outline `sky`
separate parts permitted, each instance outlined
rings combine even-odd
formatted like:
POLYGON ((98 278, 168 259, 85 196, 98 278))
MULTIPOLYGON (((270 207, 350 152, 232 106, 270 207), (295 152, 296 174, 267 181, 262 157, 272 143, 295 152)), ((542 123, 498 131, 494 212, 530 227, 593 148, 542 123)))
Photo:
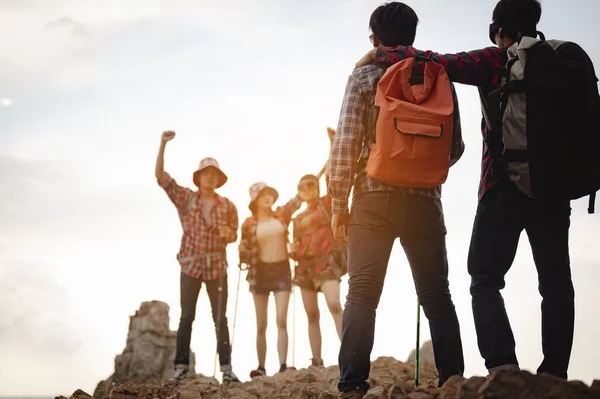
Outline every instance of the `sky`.
MULTIPOLYGON (((325 127, 336 126, 346 81, 356 61, 370 48, 368 19, 380 1, 198 0, 0 0, 0 98, 11 99, 0 106, 0 360, 0 396, 69 394, 79 387, 89 392, 113 371, 114 357, 124 349, 129 318, 144 300, 160 300, 170 304, 171 328, 176 330, 179 316, 179 269, 175 258, 182 232, 175 209, 154 179, 154 164, 162 130, 176 130, 177 136, 167 147, 165 169, 183 185, 192 186, 192 174, 203 156, 216 156, 230 180, 219 192, 238 205, 240 221, 248 216, 248 186, 262 180, 279 189, 282 201, 293 196, 298 178, 307 173, 317 173, 329 154, 325 127)), ((477 348, 472 318, 466 260, 477 197, 481 147, 479 102, 476 88, 458 86, 466 151, 443 188, 452 293, 461 324, 467 376, 487 374, 477 348)), ((575 342, 569 372, 571 378, 590 383, 599 376, 598 367, 600 326, 595 308, 600 299, 599 215, 586 215, 587 200, 572 202, 571 257, 576 296, 575 342)), ((495 0, 409 0, 421 19, 415 46, 447 53, 489 46, 487 31, 495 0)), ((393 356, 403 361, 414 346, 416 298, 409 268, 400 245, 395 245, 377 318, 376 339, 372 357, 393 356)), ((503 293, 517 342, 517 353, 522 367, 534 372, 541 360, 540 299, 529 243, 524 233, 503 293)), ((599 66, 600 54, 598 16, 600 4, 593 0, 544 0, 541 28, 547 37, 577 41, 599 66)), ((234 369, 243 380, 256 365, 254 311, 244 274, 241 285, 233 359, 234 369)), ((191 346, 198 358, 197 371, 212 376, 215 340, 206 291, 201 292, 191 346)), ((311 363, 305 319, 299 293, 289 315, 290 338, 294 337, 294 360, 290 344, 289 362, 303 368, 311 363)), ((327 364, 336 364, 339 342, 322 297, 323 358, 327 364)), ((228 248, 230 263, 228 317, 232 321, 238 274, 236 245, 228 248)), ((271 303, 267 371, 277 371, 274 307, 271 303)), ((422 339, 430 337, 427 323, 422 323, 422 339)), ((342 283, 342 302, 347 290, 347 276, 342 283)))

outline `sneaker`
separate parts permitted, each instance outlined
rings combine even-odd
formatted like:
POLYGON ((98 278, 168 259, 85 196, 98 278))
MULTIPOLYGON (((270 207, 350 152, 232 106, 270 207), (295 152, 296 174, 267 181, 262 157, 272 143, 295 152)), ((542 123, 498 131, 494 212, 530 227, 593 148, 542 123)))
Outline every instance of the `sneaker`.
POLYGON ((259 377, 266 376, 266 371, 264 367, 259 367, 256 369, 251 371, 250 376, 252 379, 259 377))
POLYGON ((223 384, 236 383, 240 383, 240 381, 238 377, 230 370, 226 370, 228 371, 223 372, 222 380, 223 384))
POLYGON ((361 391, 356 390, 358 391, 340 392, 338 395, 338 399, 361 399, 366 395, 361 391))
POLYGON ((186 365, 176 365, 175 368, 174 374, 172 378, 171 377, 171 381, 180 381, 184 379, 189 377, 188 366, 186 365))
POLYGON ((283 363, 280 367, 280 368, 279 372, 281 373, 286 371, 287 370, 298 370, 293 366, 288 367, 286 363, 283 363))

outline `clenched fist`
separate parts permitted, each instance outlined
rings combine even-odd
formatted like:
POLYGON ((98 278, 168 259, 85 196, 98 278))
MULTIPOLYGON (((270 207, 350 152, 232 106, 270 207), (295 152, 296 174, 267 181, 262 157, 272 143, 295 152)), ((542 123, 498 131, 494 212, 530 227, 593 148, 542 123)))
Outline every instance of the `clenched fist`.
POLYGON ((165 143, 173 139, 175 136, 176 135, 174 131, 166 131, 162 133, 161 140, 164 144, 165 143))

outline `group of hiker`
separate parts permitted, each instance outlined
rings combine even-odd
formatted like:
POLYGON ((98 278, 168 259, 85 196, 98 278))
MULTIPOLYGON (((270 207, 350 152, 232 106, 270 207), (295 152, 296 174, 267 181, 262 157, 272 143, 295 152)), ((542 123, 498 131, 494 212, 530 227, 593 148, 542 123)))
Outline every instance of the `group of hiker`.
MULTIPOLYGON (((466 268, 471 277, 472 308, 480 353, 490 374, 499 369, 518 369, 515 342, 500 290, 505 287, 505 276, 513 262, 521 232, 525 230, 530 241, 542 299, 542 347, 544 358, 537 371, 566 379, 574 332, 574 295, 569 255, 570 200, 590 195, 589 213, 593 213, 595 193, 600 187, 600 135, 595 130, 595 117, 600 114, 600 99, 593 64, 583 49, 573 42, 546 39, 536 28, 542 15, 539 0, 499 0, 494 9, 488 35, 494 46, 467 52, 443 54, 412 48, 419 19, 411 6, 395 1, 376 7, 369 20, 373 49, 359 61, 347 82, 337 129, 333 135, 326 174, 328 196, 319 197, 319 176, 307 175, 300 179, 297 196, 275 210, 278 192, 262 182, 250 186, 250 217, 241 225, 240 260, 248 266, 248 280, 256 308, 258 368, 251 373, 252 377, 264 375, 268 295, 275 293, 280 371, 287 370, 287 310, 293 284, 299 286, 309 322, 309 333, 314 365, 321 365, 318 292, 323 292, 341 338, 339 357, 339 398, 362 398, 367 392, 376 313, 394 240, 399 237, 411 268, 418 299, 429 322, 440 387, 452 376, 464 374, 464 362, 459 322, 449 290, 445 227, 440 188, 464 151, 458 102, 454 82, 478 87, 481 101, 483 148, 479 195, 466 268), (348 293, 343 312, 340 302, 340 277, 348 272, 348 293), (293 242, 288 245, 288 224, 293 223, 293 242), (304 201, 307 209, 291 219, 304 201), (289 260, 297 261, 293 280, 289 260), (351 189, 353 194, 351 208, 348 203, 351 189)), ((155 175, 178 210, 184 233, 178 258, 181 265, 181 315, 175 363, 175 380, 187 375, 191 329, 200 286, 204 281, 211 303, 224 382, 238 381, 231 369, 229 335, 225 313, 227 290, 225 246, 238 240, 237 207, 214 192, 228 180, 214 159, 204 159, 194 177, 198 192, 180 187, 163 169, 164 144, 175 136, 173 132, 164 132, 155 175)))
MULTIPOLYGON (((307 317, 313 365, 323 365, 321 354, 320 312, 318 306, 318 293, 322 292, 341 338, 342 310, 340 299, 340 279, 346 272, 346 248, 335 241, 331 228, 331 196, 320 197, 320 179, 326 168, 317 175, 307 174, 299 180, 296 195, 281 207, 273 208, 280 195, 276 189, 262 182, 253 183, 249 189, 250 201, 248 207, 252 215, 242 223, 239 250, 240 267, 246 265, 249 288, 253 296, 256 314, 258 367, 249 374, 253 378, 266 375, 265 362, 267 346, 266 337, 269 297, 272 292, 275 300, 278 335, 277 346, 281 373, 287 369, 288 341, 287 321, 289 303, 293 285, 299 286, 307 317), (288 233, 290 224, 294 225, 291 243, 288 233), (304 202, 307 208, 293 218, 304 202), (293 280, 289 260, 295 263, 293 280)), ((183 232, 180 250, 177 257, 181 267, 180 286, 181 317, 177 335, 174 380, 181 380, 189 375, 191 333, 196 311, 196 304, 203 282, 208 293, 217 337, 217 349, 224 383, 240 382, 232 370, 230 336, 226 314, 228 297, 226 246, 238 240, 238 212, 236 206, 227 198, 215 192, 229 180, 214 158, 203 159, 193 177, 197 192, 179 185, 164 169, 164 155, 167 143, 175 137, 175 132, 167 131, 162 134, 155 172, 158 182, 177 208, 183 232)), ((330 144, 335 131, 328 128, 330 144)))

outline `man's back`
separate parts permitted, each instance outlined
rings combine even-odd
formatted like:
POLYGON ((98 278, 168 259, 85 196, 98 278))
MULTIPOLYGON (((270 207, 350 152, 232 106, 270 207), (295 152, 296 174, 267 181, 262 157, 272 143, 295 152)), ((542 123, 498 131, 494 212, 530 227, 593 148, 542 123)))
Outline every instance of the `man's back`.
MULTIPOLYGON (((330 173, 329 193, 332 197, 332 229, 336 238, 342 240, 347 236, 349 287, 343 320, 342 339, 339 357, 340 377, 338 388, 342 393, 340 397, 362 397, 368 389, 370 355, 373 344, 376 312, 383 286, 393 243, 399 238, 410 264, 418 297, 429 319, 440 385, 453 375, 462 375, 464 368, 459 324, 449 290, 445 237, 446 233, 440 197, 442 187, 418 188, 389 185, 371 177, 366 171, 375 134, 377 113, 375 97, 385 70, 372 66, 366 66, 354 70, 348 79, 339 121, 329 161, 330 173), (348 197, 354 186, 353 210, 348 213, 348 197)), ((371 41, 375 47, 389 43, 412 43, 415 37, 418 18, 414 10, 401 2, 391 2, 377 8, 371 16, 370 25, 372 32, 371 41)), ((454 161, 460 157, 464 148, 461 137, 460 118, 455 94, 452 88, 454 108, 452 157, 454 161)), ((391 129, 390 134, 402 134, 391 129)))
MULTIPOLYGON (((329 191, 333 199, 332 203, 333 213, 347 212, 347 198, 354 185, 354 195, 367 192, 383 192, 402 191, 421 196, 435 198, 441 198, 441 185, 429 188, 398 187, 384 183, 366 174, 366 167, 375 133, 375 125, 377 114, 375 107, 375 98, 379 81, 386 71, 372 64, 354 69, 349 77, 340 115, 339 124, 330 159, 330 178, 329 191)), ((451 158, 451 164, 455 163, 462 155, 464 151, 458 101, 453 85, 452 90, 454 101, 454 116, 451 158)))

